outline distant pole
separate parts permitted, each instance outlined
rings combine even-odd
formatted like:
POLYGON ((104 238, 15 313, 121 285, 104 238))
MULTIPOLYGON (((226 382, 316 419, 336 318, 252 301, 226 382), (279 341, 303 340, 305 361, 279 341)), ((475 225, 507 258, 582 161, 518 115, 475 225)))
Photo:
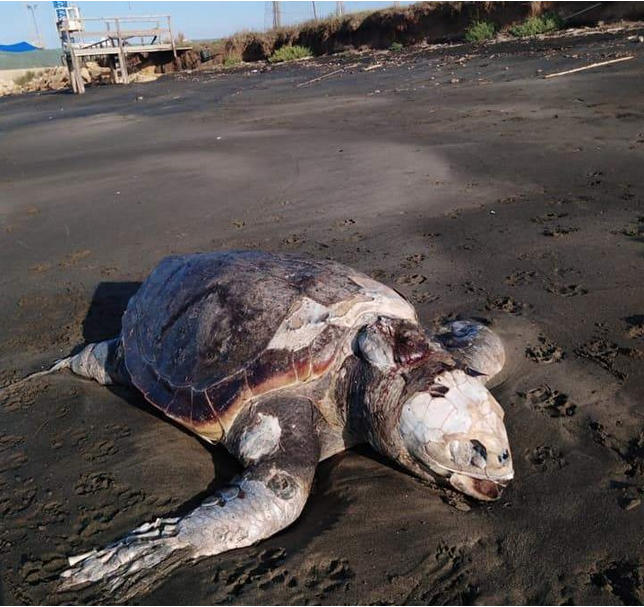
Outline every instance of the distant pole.
POLYGON ((336 14, 339 18, 345 14, 344 3, 343 1, 337 1, 336 4, 336 14))
POLYGON ((39 31, 35 15, 35 11, 39 6, 36 4, 26 4, 27 9, 31 14, 35 31, 36 37, 36 42, 39 47, 43 47, 42 40, 39 31))
POLYGON ((317 17, 316 2, 314 1, 312 1, 312 5, 313 11, 314 20, 317 21, 318 18, 317 17))
POLYGON ((281 27, 281 10, 279 1, 272 1, 273 24, 273 29, 277 29, 281 27))

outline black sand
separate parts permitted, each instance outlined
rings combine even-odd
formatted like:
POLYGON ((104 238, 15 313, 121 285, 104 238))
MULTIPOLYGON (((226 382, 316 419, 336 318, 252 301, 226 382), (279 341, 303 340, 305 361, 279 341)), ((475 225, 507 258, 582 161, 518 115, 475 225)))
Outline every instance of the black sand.
MULTIPOLYGON (((644 46, 626 40, 634 31, 487 46, 462 46, 411 53, 335 58, 262 72, 187 73, 146 85, 89 89, 86 95, 47 94, 0 99, 0 383, 44 367, 81 343, 114 336, 127 298, 160 258, 171 253, 230 248, 263 248, 331 258, 350 264, 403 291, 416 305, 427 323, 447 314, 487 318, 506 339, 510 354, 504 382, 493 391, 506 410, 517 479, 497 504, 481 505, 429 487, 386 464, 367 449, 349 452, 320 466, 317 483, 303 516, 294 526, 263 544, 184 567, 140 602, 148 604, 210 603, 448 603, 641 604, 644 600, 644 421, 644 283, 644 46), (549 80, 540 75, 633 53, 632 61, 549 80), (303 87, 296 85, 357 62, 361 65, 303 87), (386 66, 365 72, 361 68, 381 62, 386 66)), ((3 600, 24 603, 90 600, 87 594, 53 596, 54 583, 66 556, 106 544, 139 524, 198 502, 211 486, 234 472, 234 463, 151 412, 138 396, 123 390, 109 390, 60 372, 4 397, 0 405, 0 556, 3 600)))

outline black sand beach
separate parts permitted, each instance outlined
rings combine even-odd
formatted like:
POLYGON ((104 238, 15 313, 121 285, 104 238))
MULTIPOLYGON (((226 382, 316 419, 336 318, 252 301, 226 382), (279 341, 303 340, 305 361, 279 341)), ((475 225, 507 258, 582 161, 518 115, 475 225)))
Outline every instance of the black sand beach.
MULTIPOLYGON (((198 562, 175 572, 167 582, 138 599, 141 604, 450 604, 642 604, 644 600, 644 374, 644 45, 627 40, 643 28, 518 42, 342 56, 264 69, 259 65, 225 72, 194 72, 165 77, 152 84, 89 88, 84 96, 45 94, 0 99, 0 385, 45 367, 80 344, 115 336, 129 295, 164 255, 219 249, 254 248, 332 258, 355 267, 403 292, 416 306, 427 325, 446 316, 485 318, 504 336, 510 357, 502 382, 492 391, 505 410, 517 477, 499 502, 484 505, 422 484, 365 449, 353 450, 320 465, 310 502, 295 525, 260 545, 198 562), (632 54, 632 60, 551 80, 542 75, 632 54)), ((164 420, 131 391, 100 387, 62 372, 5 394, 0 402, 0 570, 2 598, 7 603, 54 603, 98 600, 89 593, 55 595, 55 582, 69 555, 105 545, 137 525, 201 501, 210 488, 235 472, 235 462, 164 420)))

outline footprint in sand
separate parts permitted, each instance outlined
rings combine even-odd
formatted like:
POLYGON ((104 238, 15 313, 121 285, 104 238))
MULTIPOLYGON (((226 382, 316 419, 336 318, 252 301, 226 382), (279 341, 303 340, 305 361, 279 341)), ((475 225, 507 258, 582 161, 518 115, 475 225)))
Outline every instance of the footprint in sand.
POLYGON ((115 454, 117 453, 119 449, 113 441, 103 440, 95 443, 90 451, 84 452, 84 457, 89 461, 100 460, 115 454))
POLYGON ((34 265, 28 268, 29 272, 38 273, 43 273, 48 271, 52 268, 52 264, 48 262, 43 262, 34 265))
POLYGON ((517 270, 506 276, 505 282, 507 285, 514 286, 524 285, 532 283, 537 274, 535 271, 517 270))
POLYGON ((109 489, 114 483, 114 477, 108 473, 104 472, 98 472, 96 473, 82 474, 76 484, 74 490, 77 495, 90 495, 109 489))
POLYGON ((546 337, 541 334, 538 338, 539 344, 526 348, 525 353, 528 358, 539 364, 550 364, 560 362, 565 356, 564 351, 554 343, 548 341, 546 337))
POLYGON ((350 218, 346 218, 338 221, 333 225, 338 228, 349 228, 355 225, 356 223, 355 219, 350 218))
POLYGON ((0 499, 0 515, 6 521, 8 517, 12 517, 17 515, 31 506, 33 502, 37 492, 32 478, 23 482, 23 486, 19 487, 12 487, 11 491, 7 491, 0 499))
POLYGON ((579 227, 556 225, 558 226, 547 227, 542 230, 542 234, 545 236, 557 238, 563 236, 579 231, 579 227))
POLYGON ((630 511, 637 509, 641 506, 644 495, 644 490, 638 486, 626 483, 614 483, 619 491, 619 495, 617 499, 618 504, 623 510, 630 511))
POLYGON ((16 435, 0 434, 0 453, 13 448, 18 445, 24 443, 24 437, 22 436, 16 435))
POLYGON ((586 173, 588 180, 589 185, 593 187, 600 186, 603 182, 603 172, 600 170, 591 170, 586 173))
POLYGON ((452 546, 442 543, 437 548, 434 555, 430 555, 411 571, 410 579, 404 584, 408 589, 408 595, 397 601, 401 604, 440 605, 447 605, 460 604, 469 605, 474 604, 475 600, 479 594, 479 589, 477 585, 471 583, 472 573, 469 568, 473 562, 480 558, 482 562, 488 562, 491 557, 482 542, 475 547, 467 544, 452 546))
POLYGON ((561 212, 563 213, 550 212, 538 216, 532 217, 530 220, 531 222, 541 224, 546 223, 562 218, 567 217, 569 213, 561 212))
POLYGON ((422 263, 425 259, 425 255, 421 253, 409 255, 404 258, 401 264, 401 267, 410 269, 415 267, 422 263))
POLYGON ((96 534, 107 530, 113 527, 115 519, 122 515, 131 508, 145 501, 145 494, 141 491, 132 490, 128 485, 115 485, 101 493, 103 503, 94 507, 85 507, 81 510, 79 519, 74 522, 74 532, 82 538, 88 538, 96 534))
POLYGON ((60 572, 68 567, 67 559, 62 555, 52 555, 50 556, 42 556, 42 558, 37 558, 33 556, 26 557, 19 571, 20 576, 26 584, 33 586, 39 585, 43 583, 58 579, 60 572))
POLYGON ((644 338, 644 315, 632 315, 624 319, 627 325, 626 335, 630 338, 635 339, 639 339, 644 338))
POLYGON ((530 406, 536 410, 549 416, 554 418, 559 417, 569 417, 575 414, 576 405, 570 401, 568 395, 552 389, 547 385, 543 385, 525 392, 519 392, 518 395, 530 406))
POLYGON ((396 283, 400 285, 411 286, 417 286, 425 282, 427 279, 424 275, 420 274, 403 274, 405 275, 398 276, 395 280, 396 283))
POLYGON ((80 261, 85 258, 91 255, 92 251, 88 249, 73 252, 64 258, 59 264, 60 266, 65 268, 74 266, 80 261))
POLYGON ((545 445, 540 445, 533 449, 526 450, 525 456, 527 460, 534 469, 540 472, 548 472, 558 470, 568 465, 560 450, 556 447, 545 445))
POLYGON ((440 295, 435 293, 425 292, 417 292, 413 291, 409 296, 411 302, 418 305, 430 303, 436 301, 440 299, 440 295))
POLYGON ((639 216, 635 221, 630 223, 621 230, 620 229, 620 233, 631 238, 644 238, 644 216, 639 216))
POLYGON ((42 527, 58 523, 62 523, 66 521, 69 515, 69 511, 65 507, 64 503, 57 501, 52 501, 41 505, 36 516, 37 527, 42 527))
POLYGON ((621 348, 615 343, 602 338, 595 338, 583 344, 573 351, 578 357, 589 359, 596 363, 619 379, 624 380, 627 376, 625 373, 615 368, 615 364, 620 354, 631 354, 633 351, 627 348, 621 348))
POLYGON ((300 246, 305 243, 305 238, 301 235, 294 234, 282 240, 283 245, 289 248, 296 248, 300 246))
POLYGON ((317 597, 321 598, 329 592, 340 591, 346 592, 352 579, 356 576, 346 559, 331 559, 312 566, 306 573, 302 582, 306 588, 314 591, 318 591, 317 597))
POLYGON ((244 590, 248 590, 254 587, 265 590, 276 584, 286 583, 290 588, 298 585, 297 579, 291 577, 287 570, 283 567, 287 554, 285 550, 278 548, 276 549, 264 550, 260 552, 257 559, 249 563, 248 560, 243 560, 237 564, 230 570, 219 570, 215 573, 212 583, 212 587, 218 589, 212 599, 213 603, 222 603, 231 596, 239 596, 244 590))
POLYGON ((509 296, 496 296, 488 299, 485 306, 489 310, 496 310, 505 312, 516 315, 520 315, 526 306, 526 304, 521 303, 509 296))
POLYGON ((610 562, 606 564, 596 564, 593 572, 589 575, 591 583, 605 592, 616 597, 623 605, 642 605, 644 601, 644 565, 638 560, 634 558, 629 560, 619 560, 610 562))
POLYGON ((588 293, 587 289, 579 285, 575 284, 570 284, 566 285, 554 283, 546 283, 545 289, 549 292, 560 296, 567 297, 571 297, 579 295, 583 295, 588 293))
POLYGON ((0 473, 16 470, 23 466, 28 461, 28 457, 25 452, 17 452, 3 457, 0 461, 0 473))

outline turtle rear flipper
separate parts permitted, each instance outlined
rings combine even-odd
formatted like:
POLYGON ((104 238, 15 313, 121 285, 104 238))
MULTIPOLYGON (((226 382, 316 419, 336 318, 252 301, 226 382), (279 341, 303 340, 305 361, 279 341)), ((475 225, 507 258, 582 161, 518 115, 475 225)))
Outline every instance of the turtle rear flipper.
POLYGON ((112 600, 127 601, 150 589, 159 580, 180 563, 255 544, 292 524, 299 516, 307 500, 320 453, 319 441, 316 431, 318 416, 312 403, 308 399, 284 396, 273 396, 254 404, 234 424, 225 441, 226 446, 245 466, 244 472, 227 486, 218 490, 198 507, 182 517, 164 518, 140 526, 121 540, 106 547, 69 559, 70 568, 63 573, 59 591, 65 591, 88 585, 96 585, 96 591, 112 600))
POLYGON ((120 338, 115 338, 110 340, 89 344, 80 350, 77 354, 58 360, 48 369, 32 373, 21 379, 0 388, 0 393, 5 390, 15 389, 31 380, 66 369, 71 370, 74 374, 87 379, 91 379, 102 385, 109 385, 113 384, 130 385, 129 375, 124 363, 120 338))
POLYGON ((505 349, 499 336, 483 324, 473 321, 458 320, 445 324, 434 337, 452 356, 475 372, 480 373, 482 382, 488 385, 493 378, 499 374, 505 365, 505 349))

